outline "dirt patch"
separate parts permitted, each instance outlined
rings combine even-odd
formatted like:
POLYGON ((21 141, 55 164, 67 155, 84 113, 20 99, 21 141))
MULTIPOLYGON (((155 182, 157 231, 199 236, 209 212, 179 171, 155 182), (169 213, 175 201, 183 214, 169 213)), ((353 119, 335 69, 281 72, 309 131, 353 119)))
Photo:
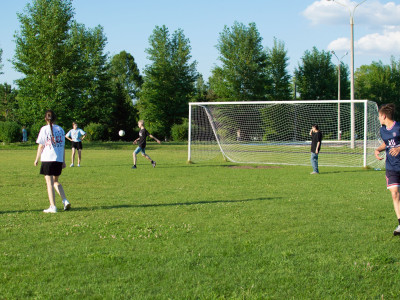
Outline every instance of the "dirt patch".
POLYGON ((244 166, 238 165, 236 166, 229 166, 229 168, 240 169, 275 169, 280 168, 282 167, 276 166, 250 166, 242 165, 244 166))

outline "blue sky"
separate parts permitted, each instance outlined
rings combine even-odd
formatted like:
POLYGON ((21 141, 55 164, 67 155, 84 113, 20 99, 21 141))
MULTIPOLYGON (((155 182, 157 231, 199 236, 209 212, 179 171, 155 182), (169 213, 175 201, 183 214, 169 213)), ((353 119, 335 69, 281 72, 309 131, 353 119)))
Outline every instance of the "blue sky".
MULTIPOLYGON (((149 48, 148 39, 156 26, 166 25, 171 33, 179 28, 183 29, 185 35, 190 41, 192 58, 198 62, 197 69, 206 79, 210 76, 212 68, 219 64, 216 46, 219 35, 225 25, 231 27, 235 21, 247 24, 254 21, 263 39, 263 47, 272 48, 274 36, 285 43, 290 63, 289 70, 290 74, 297 67, 305 51, 315 46, 320 50, 334 50, 340 58, 350 49, 349 8, 362 1, 334 0, 347 6, 347 8, 327 0, 211 0, 196 1, 186 0, 155 0, 151 1, 135 0, 74 0, 75 20, 91 28, 99 25, 103 26, 108 42, 106 50, 111 56, 124 50, 132 54, 141 72, 149 62, 144 49, 149 48)), ((392 54, 398 61, 400 57, 400 1, 368 0, 355 9, 355 67, 380 60, 387 65, 392 54)), ((22 75, 15 72, 9 60, 13 58, 15 47, 13 34, 21 29, 15 13, 23 12, 28 0, 0 0, 1 6, 0 31, 0 47, 3 51, 2 62, 4 66, 0 78, 1 83, 6 82, 11 84, 22 75)), ((350 54, 343 58, 343 63, 350 64, 350 54)))

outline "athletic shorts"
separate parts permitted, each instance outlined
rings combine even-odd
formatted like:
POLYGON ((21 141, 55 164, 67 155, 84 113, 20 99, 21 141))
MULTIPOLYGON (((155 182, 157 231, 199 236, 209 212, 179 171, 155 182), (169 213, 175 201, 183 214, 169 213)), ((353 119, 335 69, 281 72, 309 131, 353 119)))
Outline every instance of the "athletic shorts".
POLYGON ((77 148, 75 149, 79 150, 83 149, 81 140, 80 142, 72 142, 72 148, 77 148))
POLYGON ((140 151, 143 155, 147 154, 145 152, 145 148, 137 147, 134 152, 136 154, 138 154, 140 151))
POLYGON ((387 185, 387 189, 389 189, 393 187, 400 187, 400 171, 386 170, 386 177, 387 185))
POLYGON ((41 163, 40 174, 45 175, 61 176, 62 168, 63 163, 62 162, 58 162, 55 161, 51 162, 43 162, 41 163))

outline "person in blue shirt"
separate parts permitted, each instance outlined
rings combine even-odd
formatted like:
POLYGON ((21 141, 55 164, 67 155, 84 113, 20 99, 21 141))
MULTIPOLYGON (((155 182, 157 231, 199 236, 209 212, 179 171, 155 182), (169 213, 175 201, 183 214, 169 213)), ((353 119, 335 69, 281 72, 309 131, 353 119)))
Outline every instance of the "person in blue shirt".
POLYGON ((382 160, 383 158, 379 156, 380 152, 385 151, 386 153, 386 173, 387 189, 391 192, 394 208, 399 224, 394 231, 394 235, 400 235, 400 192, 399 194, 400 180, 400 124, 393 120, 394 118, 395 108, 394 104, 387 104, 380 107, 379 112, 379 121, 382 126, 380 130, 381 139, 383 140, 382 144, 375 150, 375 156, 378 160, 382 160))
POLYGON ((79 128, 78 129, 78 125, 75 121, 71 124, 73 125, 73 129, 72 129, 67 133, 65 137, 72 142, 72 163, 71 163, 70 167, 74 167, 75 152, 78 151, 78 167, 80 167, 81 159, 81 153, 83 148, 82 145, 82 141, 86 136, 86 132, 79 128))

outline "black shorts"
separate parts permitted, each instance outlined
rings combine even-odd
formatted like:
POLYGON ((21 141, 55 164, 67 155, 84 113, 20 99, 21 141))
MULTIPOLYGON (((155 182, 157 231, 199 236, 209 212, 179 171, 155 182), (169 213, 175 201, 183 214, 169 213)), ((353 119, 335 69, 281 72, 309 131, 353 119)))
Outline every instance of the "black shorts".
POLYGON ((387 188, 389 189, 393 187, 400 187, 400 173, 399 171, 387 170, 386 171, 387 188))
POLYGON ((72 142, 72 148, 77 148, 75 149, 79 150, 83 149, 82 144, 82 142, 72 142))
POLYGON ((63 163, 54 161, 55 162, 43 162, 41 163, 40 174, 44 175, 48 175, 59 176, 61 175, 63 163))

